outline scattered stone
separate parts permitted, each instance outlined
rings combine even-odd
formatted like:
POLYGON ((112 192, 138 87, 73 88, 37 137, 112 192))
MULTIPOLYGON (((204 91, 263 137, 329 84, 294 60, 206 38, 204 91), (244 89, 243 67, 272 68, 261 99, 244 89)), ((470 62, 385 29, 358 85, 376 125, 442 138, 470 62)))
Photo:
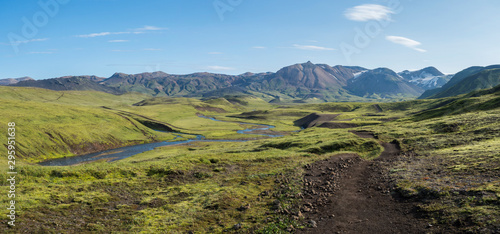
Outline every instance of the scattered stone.
POLYGON ((317 222, 313 220, 309 220, 308 222, 309 226, 313 228, 317 228, 317 222))
POLYGON ((234 230, 238 230, 242 228, 242 227, 241 223, 237 223, 239 224, 235 224, 233 227, 234 230))
POLYGON ((278 200, 274 200, 272 204, 272 209, 274 210, 278 210, 280 208, 281 204, 282 203, 278 200))
POLYGON ((247 205, 241 206, 238 208, 236 209, 239 211, 245 211, 249 209, 250 209, 250 204, 245 204, 247 205))

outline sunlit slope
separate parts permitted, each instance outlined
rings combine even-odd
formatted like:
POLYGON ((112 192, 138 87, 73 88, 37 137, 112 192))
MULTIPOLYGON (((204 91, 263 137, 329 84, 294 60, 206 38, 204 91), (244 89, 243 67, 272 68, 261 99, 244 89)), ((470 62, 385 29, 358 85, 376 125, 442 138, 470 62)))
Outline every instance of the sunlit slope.
MULTIPOLYGON (((171 135, 154 131, 145 127, 133 119, 112 112, 99 107, 103 105, 121 106, 140 100, 139 96, 133 94, 118 96, 97 92, 59 92, 33 88, 18 88, 0 87, 1 92, 0 99, 0 123, 0 132, 6 132, 7 122, 15 122, 17 133, 17 151, 19 158, 28 161, 37 161, 50 158, 54 158, 97 151, 127 145, 155 141, 161 139, 172 139, 171 135)), ((6 142, 6 134, 0 134, 0 142, 6 142)))

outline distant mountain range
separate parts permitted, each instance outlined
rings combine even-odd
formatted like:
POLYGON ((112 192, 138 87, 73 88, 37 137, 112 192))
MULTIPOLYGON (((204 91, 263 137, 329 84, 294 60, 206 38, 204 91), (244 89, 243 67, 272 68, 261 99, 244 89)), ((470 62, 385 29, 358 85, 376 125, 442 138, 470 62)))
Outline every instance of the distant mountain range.
POLYGON ((0 85, 7 86, 5 85, 10 85, 18 83, 22 81, 24 81, 35 80, 30 77, 23 77, 19 78, 12 78, 0 79, 0 85))
POLYGON ((463 94, 482 89, 492 88, 500 84, 500 65, 491 65, 493 66, 483 67, 478 66, 470 67, 460 72, 453 76, 451 80, 440 88, 428 90, 421 95, 418 99, 431 98, 440 98, 460 95, 463 94))
POLYGON ((439 88, 446 84, 454 75, 446 75, 441 72, 434 67, 429 67, 416 71, 410 71, 406 70, 397 74, 410 82, 415 84, 425 90, 439 88))
POLYGON ((12 86, 29 87, 35 87, 42 88, 59 91, 64 90, 90 90, 104 92, 114 94, 121 94, 122 92, 115 88, 106 86, 98 83, 98 81, 94 81, 92 76, 75 76, 73 77, 66 77, 50 79, 42 80, 29 80, 21 81, 17 83, 10 85, 12 86))
POLYGON ((239 75, 229 75, 209 73, 196 73, 185 75, 174 75, 160 72, 133 74, 116 73, 108 78, 93 76, 71 76, 42 80, 35 80, 27 78, 0 80, 0 85, 35 87, 56 90, 92 90, 116 94, 120 94, 128 92, 138 92, 158 96, 187 97, 216 97, 242 95, 252 95, 266 98, 275 102, 286 99, 298 101, 316 100, 321 101, 361 101, 371 99, 413 97, 438 97, 456 94, 452 91, 437 95, 460 83, 460 89, 452 88, 460 94, 470 89, 487 88, 496 82, 497 73, 489 70, 497 67, 472 67, 454 75, 446 75, 433 67, 429 67, 416 71, 405 71, 397 73, 387 68, 368 69, 355 66, 332 66, 308 62, 301 64, 297 64, 285 67, 276 72, 258 73, 246 73, 239 75), (477 74, 476 78, 467 78, 477 74), (468 84, 461 83, 462 79, 468 84))
POLYGON ((353 79, 349 80, 348 84, 346 87, 346 89, 358 96, 380 95, 382 97, 393 95, 414 96, 419 96, 424 90, 416 85, 404 79, 393 71, 387 68, 379 68, 372 70, 368 70, 356 75, 353 79))

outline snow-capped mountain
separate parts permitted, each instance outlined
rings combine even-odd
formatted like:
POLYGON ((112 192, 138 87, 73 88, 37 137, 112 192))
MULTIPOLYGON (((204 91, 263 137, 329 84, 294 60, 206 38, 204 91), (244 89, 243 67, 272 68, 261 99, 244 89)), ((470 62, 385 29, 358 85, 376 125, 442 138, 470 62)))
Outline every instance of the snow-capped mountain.
POLYGON ((426 90, 438 88, 442 87, 445 84, 454 76, 452 75, 446 75, 444 74, 434 67, 428 67, 423 69, 415 71, 410 71, 406 70, 402 72, 398 73, 398 75, 410 82, 426 90))

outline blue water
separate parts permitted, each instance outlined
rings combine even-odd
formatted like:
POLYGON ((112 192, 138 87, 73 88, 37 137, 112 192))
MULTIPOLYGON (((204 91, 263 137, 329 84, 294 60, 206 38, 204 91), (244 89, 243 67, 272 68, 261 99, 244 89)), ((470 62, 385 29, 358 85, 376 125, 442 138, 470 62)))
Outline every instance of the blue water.
MULTIPOLYGON (((207 140, 203 135, 196 135, 196 138, 182 141, 174 141, 177 139, 183 137, 179 135, 172 140, 160 142, 143 144, 118 148, 85 155, 50 160, 39 163, 39 165, 46 166, 68 166, 100 160, 105 160, 109 162, 115 161, 130 157, 144 152, 153 150, 158 147, 183 144, 193 142, 243 142, 248 140, 207 140)), ((255 131, 268 130, 276 127, 269 125, 238 122, 235 123, 252 126, 258 126, 262 128, 249 128, 242 130, 238 130, 237 133, 242 134, 246 134, 261 135, 271 137, 279 137, 283 135, 275 134, 261 134, 251 133, 255 131)), ((230 122, 228 121, 222 121, 211 117, 201 116, 200 117, 222 122, 230 122)))

